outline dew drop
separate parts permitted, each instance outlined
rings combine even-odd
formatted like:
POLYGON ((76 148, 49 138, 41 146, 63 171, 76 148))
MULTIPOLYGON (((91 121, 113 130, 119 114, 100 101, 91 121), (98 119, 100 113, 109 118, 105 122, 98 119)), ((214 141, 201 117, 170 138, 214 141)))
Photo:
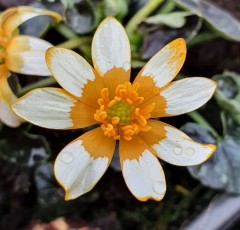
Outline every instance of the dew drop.
POLYGON ((161 182, 162 181, 158 181, 154 183, 153 187, 154 191, 158 194, 164 194, 165 192, 165 187, 166 187, 165 183, 161 182))
POLYGON ((223 174, 220 178, 220 181, 224 184, 226 184, 228 182, 228 178, 227 175, 223 174))
POLYGON ((129 62, 125 62, 123 65, 124 70, 127 71, 131 68, 131 64, 129 62))
POLYGON ((69 152, 65 152, 61 157, 61 161, 64 163, 69 164, 73 161, 74 158, 72 153, 69 152))
POLYGON ((185 150, 185 151, 187 155, 192 156, 195 152, 195 150, 193 148, 189 147, 185 150))
POLYGON ((178 155, 182 154, 183 151, 181 147, 174 147, 173 151, 174 153, 174 154, 178 155))

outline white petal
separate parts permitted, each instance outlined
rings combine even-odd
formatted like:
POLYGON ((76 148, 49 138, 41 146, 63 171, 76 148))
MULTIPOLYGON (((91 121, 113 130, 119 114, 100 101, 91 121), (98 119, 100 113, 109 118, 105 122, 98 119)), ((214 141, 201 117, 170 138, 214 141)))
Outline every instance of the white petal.
POLYGON ((36 38, 28 36, 18 36, 12 39, 7 48, 6 55, 6 64, 10 70, 18 73, 25 74, 45 76, 51 75, 46 63, 45 58, 45 53, 48 48, 53 46, 49 42, 36 38))
POLYGON ((56 177, 58 181, 66 191, 66 195, 65 199, 68 200, 73 199, 87 192, 92 189, 102 176, 108 167, 113 155, 115 146, 115 141, 107 136, 103 135, 101 128, 96 128, 84 134, 80 137, 69 144, 61 151, 56 160, 54 169, 56 177))
POLYGON ((215 146, 210 144, 202 144, 195 142, 191 139, 185 134, 177 129, 166 124, 164 128, 166 132, 166 137, 155 144, 151 146, 158 154, 159 158, 171 164, 182 166, 190 166, 199 164, 207 160, 212 154, 215 150, 215 146))
POLYGON ((3 101, 0 101, 0 121, 10 127, 14 127, 12 128, 18 127, 21 123, 22 120, 14 113, 8 104, 3 101))
POLYGON ((89 80, 92 81, 96 78, 95 77, 92 67, 88 64, 86 60, 76 53, 72 51, 63 48, 59 48, 53 47, 48 50, 46 54, 46 58, 48 66, 50 70, 60 85, 70 93, 78 97, 82 96, 84 86, 89 80))
POLYGON ((128 187, 135 197, 136 196, 140 201, 145 201, 151 198, 155 200, 160 200, 164 197, 166 190, 166 185, 164 173, 162 168, 157 158, 149 151, 145 150, 139 158, 140 159, 130 159, 132 160, 127 159, 123 161, 122 170, 125 181, 128 187))
POLYGON ((184 39, 179 38, 175 40, 168 44, 163 48, 149 60, 137 77, 135 81, 140 81, 142 80, 138 78, 145 77, 151 77, 155 83, 156 86, 160 88, 172 81, 172 80, 177 74, 180 70, 185 60, 186 54, 186 45, 184 39))
POLYGON ((167 105, 166 106, 165 112, 170 115, 176 115, 186 113, 194 110, 200 107, 206 103, 212 96, 216 89, 216 83, 210 79, 198 77, 191 77, 193 78, 188 78, 171 83, 167 88, 160 93, 166 100, 167 105))
POLYGON ((95 68, 102 77, 105 73, 115 67, 118 68, 123 68, 126 72, 130 70, 131 66, 131 51, 129 41, 126 32, 122 26, 117 20, 112 17, 107 17, 99 26, 93 38, 92 47, 92 53, 93 63, 95 68))
POLYGON ((75 104, 75 99, 67 94, 64 90, 53 88, 45 88, 43 89, 36 89, 30 92, 19 99, 12 105, 12 109, 21 117, 30 122, 36 125, 47 128, 58 129, 65 129, 70 128, 74 125, 70 117, 71 107, 75 104))
POLYGON ((19 126, 23 120, 14 113, 10 107, 10 104, 16 100, 17 98, 10 87, 8 82, 9 72, 6 67, 5 65, 0 65, 0 121, 5 124, 9 126, 14 128, 19 126))

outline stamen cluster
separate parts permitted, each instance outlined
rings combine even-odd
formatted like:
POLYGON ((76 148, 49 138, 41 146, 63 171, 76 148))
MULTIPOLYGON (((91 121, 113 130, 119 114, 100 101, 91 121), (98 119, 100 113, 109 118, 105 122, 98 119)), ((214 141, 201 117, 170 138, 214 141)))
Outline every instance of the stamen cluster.
POLYGON ((140 83, 136 82, 132 84, 129 82, 125 82, 124 84, 120 84, 116 87, 115 91, 115 95, 112 99, 110 97, 108 88, 103 88, 101 91, 101 98, 98 99, 98 103, 100 108, 95 112, 94 117, 97 122, 101 123, 101 127, 105 135, 109 137, 113 137, 116 141, 123 137, 126 140, 131 140, 133 135, 137 134, 141 131, 148 131, 152 128, 147 125, 147 120, 150 118, 151 114, 150 114, 154 108, 155 104, 153 103, 141 109, 141 105, 145 98, 139 96, 137 92, 140 86, 140 83))

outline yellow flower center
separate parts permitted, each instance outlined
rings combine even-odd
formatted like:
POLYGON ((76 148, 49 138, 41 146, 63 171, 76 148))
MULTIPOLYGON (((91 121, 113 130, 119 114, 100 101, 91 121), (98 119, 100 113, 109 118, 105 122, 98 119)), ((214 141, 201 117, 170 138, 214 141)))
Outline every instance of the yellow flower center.
POLYGON ((103 88, 101 91, 101 98, 98 99, 98 103, 100 107, 94 114, 94 118, 97 122, 101 123, 101 127, 103 131, 106 136, 111 137, 117 140, 123 138, 126 140, 131 140, 132 136, 137 134, 141 131, 148 131, 152 128, 147 125, 147 120, 150 118, 151 114, 150 114, 154 108, 155 104, 153 103, 144 107, 140 105, 144 102, 144 98, 139 96, 137 92, 141 84, 137 82, 132 84, 129 82, 125 82, 124 84, 120 84, 116 87, 115 91, 115 95, 111 99, 110 97, 108 88, 103 88))
POLYGON ((132 108, 127 102, 123 101, 120 101, 118 102, 110 108, 106 110, 108 117, 108 119, 111 119, 118 116, 117 121, 119 117, 119 121, 118 124, 121 125, 127 125, 131 119, 132 108))

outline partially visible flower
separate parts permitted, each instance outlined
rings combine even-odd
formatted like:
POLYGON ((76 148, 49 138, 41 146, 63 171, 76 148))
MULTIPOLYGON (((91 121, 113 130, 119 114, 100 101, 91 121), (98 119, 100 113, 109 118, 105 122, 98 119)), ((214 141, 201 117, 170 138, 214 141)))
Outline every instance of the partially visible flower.
POLYGON ((48 48, 52 46, 50 43, 41 39, 30 36, 23 35, 19 35, 18 27, 26 21, 34 17, 44 15, 53 17, 57 21, 61 21, 61 16, 57 13, 51 11, 32 8, 33 7, 14 7, 5 11, 0 14, 0 121, 11 127, 16 127, 20 125, 22 119, 15 115, 9 106, 16 98, 7 81, 11 71, 23 74, 46 76, 51 75, 47 67, 45 59, 45 53, 48 48))
POLYGON ((129 83, 131 66, 130 45, 125 30, 114 18, 109 17, 100 24, 93 38, 92 47, 93 68, 80 56, 72 51, 61 48, 49 48, 46 54, 46 58, 49 69, 58 82, 64 89, 54 88, 45 88, 33 90, 17 101, 12 107, 18 115, 31 122, 42 127, 57 129, 75 129, 97 124, 101 126, 87 132, 66 146, 60 153, 55 162, 55 176, 66 192, 66 200, 73 199, 91 190, 105 172, 111 161, 117 141, 119 141, 119 150, 121 167, 126 184, 135 197, 142 201, 150 199, 161 200, 165 194, 166 188, 165 176, 157 157, 172 164, 183 166, 199 164, 208 159, 215 150, 215 145, 196 143, 183 133, 177 129, 160 121, 151 118, 164 117, 182 114, 197 109, 210 99, 216 88, 216 83, 210 79, 197 77, 184 79, 170 83, 180 70, 184 62, 186 54, 186 45, 183 39, 177 39, 170 43, 157 53, 143 68, 137 76, 133 83, 129 83))

